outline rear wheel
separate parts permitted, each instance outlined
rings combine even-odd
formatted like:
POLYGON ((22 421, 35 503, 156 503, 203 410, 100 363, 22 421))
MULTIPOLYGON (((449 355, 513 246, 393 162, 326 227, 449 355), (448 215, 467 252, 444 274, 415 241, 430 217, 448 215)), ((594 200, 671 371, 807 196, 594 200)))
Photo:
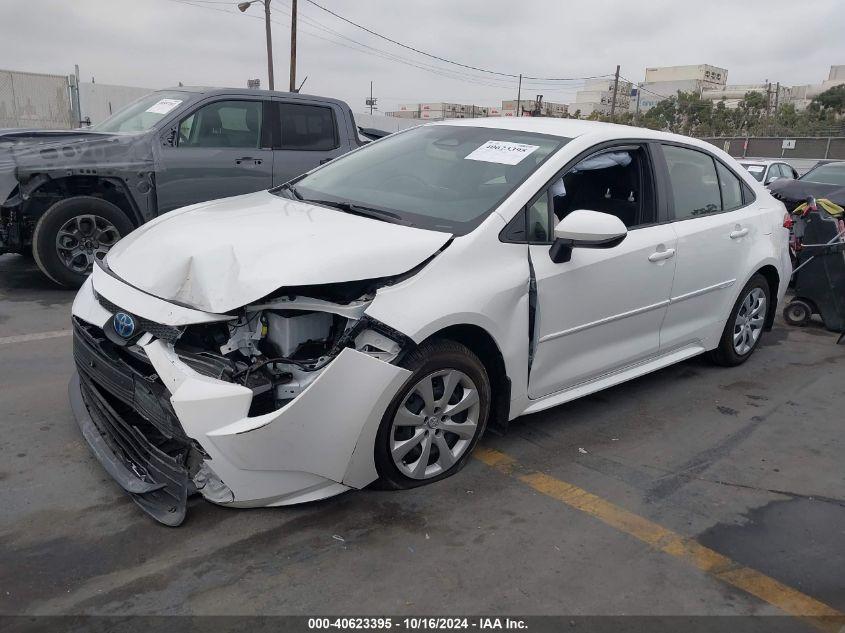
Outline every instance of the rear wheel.
POLYGON ((483 364, 469 348, 455 341, 441 340, 425 344, 408 356, 402 364, 413 373, 394 398, 384 416, 376 439, 375 461, 380 477, 379 486, 394 489, 412 488, 448 477, 462 468, 485 429, 490 409, 490 381, 483 364))
POLYGON ((717 364, 725 366, 734 366, 743 363, 753 352, 761 340, 770 299, 770 292, 767 280, 761 274, 755 274, 743 289, 733 308, 726 324, 718 347, 709 353, 710 359, 717 364))
POLYGON ((121 238, 133 229, 132 223, 120 208, 109 202, 96 197, 80 196, 59 201, 46 210, 37 222, 32 241, 32 250, 36 263, 44 274, 60 285, 71 287, 79 287, 91 272, 95 259, 102 259, 111 247, 121 238))

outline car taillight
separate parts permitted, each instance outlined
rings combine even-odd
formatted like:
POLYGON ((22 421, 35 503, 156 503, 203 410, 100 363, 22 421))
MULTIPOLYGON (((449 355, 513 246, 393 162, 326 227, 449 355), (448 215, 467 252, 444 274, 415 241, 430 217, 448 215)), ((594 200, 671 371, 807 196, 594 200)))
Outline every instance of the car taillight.
POLYGON ((794 224, 794 221, 790 214, 786 213, 783 220, 783 227, 791 230, 794 224))

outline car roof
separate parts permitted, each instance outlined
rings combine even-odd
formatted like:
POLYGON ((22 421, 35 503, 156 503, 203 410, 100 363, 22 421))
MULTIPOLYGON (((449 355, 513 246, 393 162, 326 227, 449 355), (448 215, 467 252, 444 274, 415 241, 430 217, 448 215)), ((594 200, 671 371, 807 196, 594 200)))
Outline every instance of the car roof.
POLYGON ((445 125, 464 126, 539 133, 563 138, 590 137, 629 139, 650 139, 680 142, 705 148, 711 151, 716 147, 710 143, 690 137, 640 127, 586 120, 545 117, 489 117, 485 118, 455 119, 433 122, 426 125, 445 125))
POLYGON ((788 164, 785 160, 781 159, 765 159, 743 158, 737 158, 736 160, 741 164, 758 164, 769 165, 777 163, 788 164))
POLYGON ((343 106, 347 105, 343 101, 327 97, 299 93, 295 93, 280 91, 272 91, 260 89, 195 86, 178 86, 155 91, 155 92, 174 91, 179 91, 205 95, 206 96, 215 96, 222 95, 231 96, 268 97, 266 96, 281 97, 293 99, 306 99, 317 100, 343 106))

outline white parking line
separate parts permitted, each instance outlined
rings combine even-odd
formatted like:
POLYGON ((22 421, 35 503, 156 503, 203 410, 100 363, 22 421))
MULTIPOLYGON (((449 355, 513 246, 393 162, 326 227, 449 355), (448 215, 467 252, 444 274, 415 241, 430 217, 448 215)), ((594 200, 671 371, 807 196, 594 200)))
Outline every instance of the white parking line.
POLYGON ((10 344, 38 340, 49 339, 70 336, 73 330, 67 329, 65 330, 51 331, 45 332, 12 336, 4 337, 0 337, 0 346, 10 344))

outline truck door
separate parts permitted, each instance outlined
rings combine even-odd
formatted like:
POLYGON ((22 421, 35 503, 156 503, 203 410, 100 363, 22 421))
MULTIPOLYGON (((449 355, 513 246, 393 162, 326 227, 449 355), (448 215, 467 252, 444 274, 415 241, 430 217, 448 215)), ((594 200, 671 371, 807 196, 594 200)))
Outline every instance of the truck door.
POLYGON ((270 127, 267 123, 266 112, 270 110, 270 100, 240 99, 220 99, 204 103, 180 120, 175 146, 162 149, 162 168, 156 173, 156 186, 159 214, 194 203, 268 189, 272 186, 273 162, 270 127))
POLYGON ((273 168, 273 185, 279 185, 287 181, 353 149, 351 142, 352 135, 347 129, 343 111, 334 104, 276 98, 279 138, 276 147, 273 168))

